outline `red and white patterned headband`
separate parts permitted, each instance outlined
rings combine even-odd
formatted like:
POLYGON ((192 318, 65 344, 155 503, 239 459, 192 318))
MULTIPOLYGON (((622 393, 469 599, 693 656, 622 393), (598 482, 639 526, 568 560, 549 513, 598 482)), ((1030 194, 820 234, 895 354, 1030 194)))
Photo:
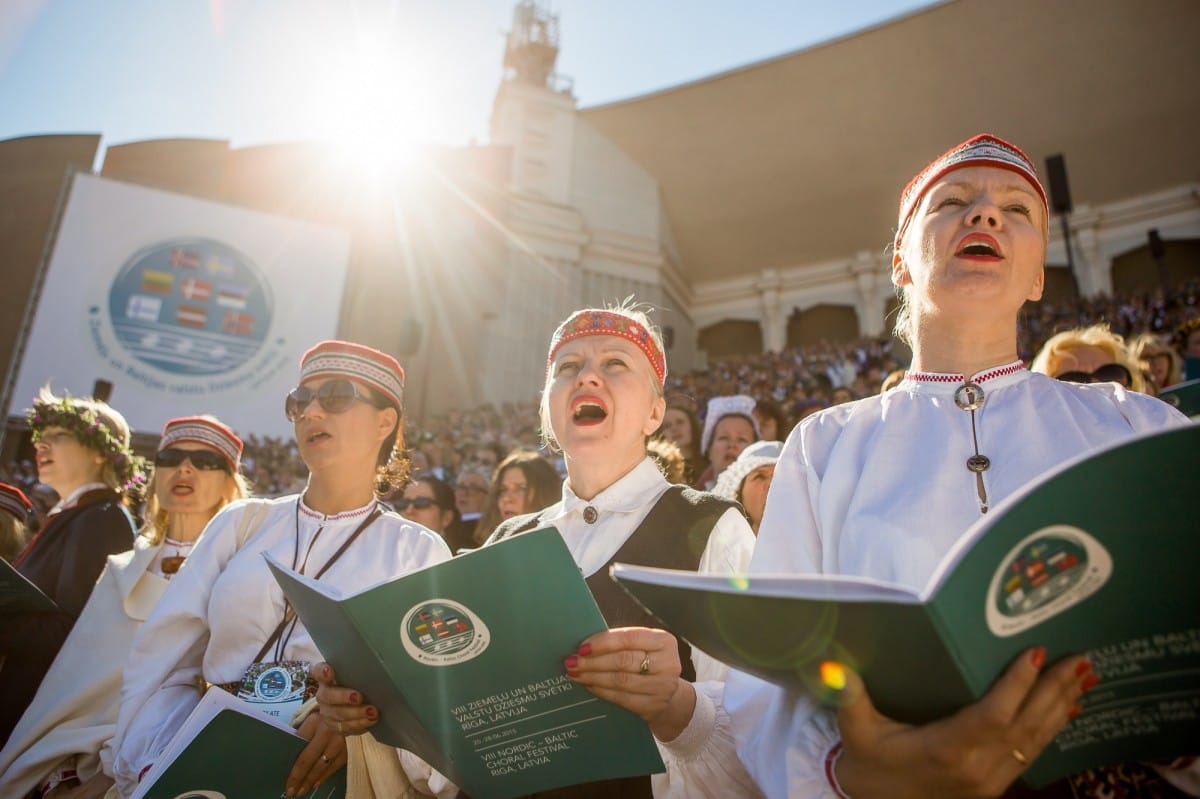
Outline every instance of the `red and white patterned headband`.
POLYGON ((332 376, 345 377, 357 380, 380 392, 397 410, 401 410, 404 384, 404 370, 395 358, 383 352, 367 346, 351 342, 331 340, 322 342, 309 349, 301 358, 301 382, 312 378, 332 376))
POLYGON ((1008 170, 1024 178, 1036 191, 1048 216, 1048 207, 1046 194, 1032 162, 1025 153, 1013 144, 990 134, 979 134, 947 151, 926 166, 905 188, 900 197, 897 233, 895 237, 895 248, 899 248, 901 238, 921 198, 930 186, 945 175, 955 170, 975 166, 995 167, 1008 170))
POLYGON ((594 309, 585 309, 574 313, 558 327, 551 340, 547 362, 548 372, 558 350, 569 341, 586 336, 599 335, 610 335, 624 338, 636 344, 646 356, 661 385, 665 382, 666 372, 665 355, 646 326, 629 316, 617 311, 594 309))
POLYGON ((231 429, 216 420, 198 416, 174 418, 168 421, 164 427, 159 445, 159 452, 179 443, 193 443, 207 446, 219 452, 225 457, 233 472, 237 472, 244 443, 231 429))

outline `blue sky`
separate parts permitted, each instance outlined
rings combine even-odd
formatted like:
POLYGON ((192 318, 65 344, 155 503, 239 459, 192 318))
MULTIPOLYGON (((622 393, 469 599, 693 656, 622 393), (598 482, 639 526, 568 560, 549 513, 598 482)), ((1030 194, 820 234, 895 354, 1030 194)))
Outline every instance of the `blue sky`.
MULTIPOLYGON (((503 33, 509 29, 515 0, 3 0, 0 4, 0 138, 52 132, 100 132, 106 145, 148 138, 179 136, 228 139, 235 145, 372 135, 448 145, 487 141, 489 111, 502 73, 503 33)), ((551 0, 561 26, 558 72, 570 77, 581 108, 656 91, 843 36, 931 4, 930 0, 722 0, 551 0)))

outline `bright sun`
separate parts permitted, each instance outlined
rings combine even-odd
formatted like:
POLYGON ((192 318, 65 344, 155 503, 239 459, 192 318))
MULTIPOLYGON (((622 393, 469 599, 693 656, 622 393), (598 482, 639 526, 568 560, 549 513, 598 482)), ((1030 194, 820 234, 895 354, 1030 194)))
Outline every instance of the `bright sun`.
POLYGON ((357 46, 336 53, 324 67, 311 89, 314 105, 322 111, 316 127, 318 137, 331 146, 346 166, 374 174, 390 174, 411 162, 417 150, 416 143, 427 127, 429 108, 428 90, 419 83, 418 71, 396 44, 367 32, 358 36, 357 46))

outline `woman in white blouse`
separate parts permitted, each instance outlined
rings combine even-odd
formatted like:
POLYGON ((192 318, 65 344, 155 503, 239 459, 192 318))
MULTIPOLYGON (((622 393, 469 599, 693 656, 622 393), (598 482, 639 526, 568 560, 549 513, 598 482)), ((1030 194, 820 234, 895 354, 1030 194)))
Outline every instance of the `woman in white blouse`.
MULTIPOLYGON (((596 694, 643 717, 658 741, 667 773, 570 787, 538 795, 547 797, 618 796, 726 797, 759 795, 733 753, 729 721, 719 704, 726 667, 679 642, 636 605, 608 575, 608 566, 617 561, 709 572, 745 571, 754 545, 754 536, 737 506, 710 494, 668 484, 646 451, 646 439, 660 427, 665 409, 663 387, 667 368, 660 336, 643 312, 621 309, 586 309, 568 316, 551 339, 541 406, 542 427, 548 444, 563 451, 567 473, 560 501, 543 510, 504 521, 489 540, 489 544, 528 530, 552 525, 559 530, 586 579, 611 629, 584 640, 576 653, 564 653, 566 674, 596 694)), ((352 689, 323 684, 318 694, 324 719, 349 733, 363 732, 376 721, 351 700, 352 689)))
MULTIPOLYGON (((254 663, 299 662, 308 666, 320 656, 305 627, 288 612, 282 593, 260 553, 348 592, 446 560, 451 555, 440 537, 399 517, 377 500, 407 478, 401 430, 403 371, 394 358, 371 348, 347 342, 327 341, 312 347, 301 359, 299 385, 286 398, 285 412, 294 425, 299 452, 311 475, 302 494, 276 499, 233 503, 215 517, 136 638, 124 679, 115 743, 115 777, 122 796, 130 793, 210 685, 236 693, 254 663)), ((346 763, 345 740, 311 716, 297 729, 314 755, 312 768, 279 791, 301 796, 346 763)), ((263 709, 290 717, 292 706, 263 709)), ((298 705, 304 684, 286 697, 298 705)))
POLYGON ((246 484, 238 469, 243 441, 230 429, 211 415, 173 418, 165 424, 155 457, 146 508, 146 522, 130 551, 111 556, 72 631, 0 756, 0 794, 22 796, 38 788, 45 799, 68 795, 76 799, 102 796, 113 783, 111 740, 116 725, 122 673, 132 640, 212 517, 227 503, 246 497, 246 484))
MULTIPOLYGON (((1041 298, 1048 231, 1047 197, 1028 158, 1017 147, 985 134, 956 146, 926 167, 902 192, 891 279, 901 292, 902 310, 896 331, 913 345, 913 364, 902 382, 882 395, 840 405, 809 417, 791 434, 778 462, 750 571, 841 574, 875 578, 920 589, 942 557, 975 520, 1028 481, 1073 457, 1137 433, 1187 421, 1166 404, 1111 383, 1075 385, 1029 372, 1017 357, 1017 316, 1024 302, 1041 298)), ((806 697, 741 674, 731 674, 724 699, 737 729, 738 754, 769 797, 928 797, 1002 795, 1078 711, 1077 701, 1100 680, 1082 655, 1047 663, 1045 647, 1022 652, 982 700, 947 718, 920 726, 902 724, 877 713, 858 676, 847 672, 837 712, 817 707, 806 697)), ((1085 774, 1065 795, 1080 795, 1105 781, 1085 774)))

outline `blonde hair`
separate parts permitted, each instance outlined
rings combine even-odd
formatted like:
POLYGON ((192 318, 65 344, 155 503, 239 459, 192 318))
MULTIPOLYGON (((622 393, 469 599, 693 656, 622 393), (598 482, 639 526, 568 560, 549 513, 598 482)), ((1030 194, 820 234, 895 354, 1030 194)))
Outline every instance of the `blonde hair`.
MULTIPOLYGON (((169 530, 170 513, 159 505, 156 493, 157 477, 156 469, 147 484, 147 490, 144 518, 147 520, 139 534, 153 544, 161 543, 169 530)), ((220 501, 213 509, 209 519, 226 505, 236 500, 245 498, 250 495, 250 483, 241 473, 227 473, 225 486, 220 501)))
POLYGON ((1072 351, 1085 347, 1092 347, 1103 351, 1112 361, 1126 368, 1131 376, 1131 390, 1146 394, 1146 384, 1141 368, 1131 354, 1123 337, 1112 332, 1105 322, 1085 327, 1075 328, 1056 334, 1047 341, 1032 362, 1029 369, 1052 377, 1063 371, 1064 362, 1072 358, 1072 351))
MULTIPOLYGON (((634 302, 631 296, 617 304, 597 309, 581 309, 581 311, 596 310, 605 311, 622 315, 643 326, 660 352, 665 352, 661 331, 649 318, 648 312, 653 310, 652 306, 634 302)), ((552 365, 548 363, 545 380, 539 404, 539 420, 541 428, 541 438, 546 447, 553 452, 562 452, 552 429, 549 402, 550 387, 554 377, 552 365)), ((649 381, 656 398, 665 399, 664 386, 659 380, 649 360, 641 357, 638 361, 649 381)), ((568 315, 568 319, 580 311, 576 311, 568 315)))
POLYGON ((1145 332, 1134 338, 1129 347, 1134 358, 1140 363, 1148 378, 1152 378, 1152 371, 1150 361, 1156 358, 1165 357, 1169 360, 1168 376, 1164 385, 1154 385, 1159 390, 1183 381, 1181 360, 1177 352, 1159 336, 1153 333, 1145 332))

